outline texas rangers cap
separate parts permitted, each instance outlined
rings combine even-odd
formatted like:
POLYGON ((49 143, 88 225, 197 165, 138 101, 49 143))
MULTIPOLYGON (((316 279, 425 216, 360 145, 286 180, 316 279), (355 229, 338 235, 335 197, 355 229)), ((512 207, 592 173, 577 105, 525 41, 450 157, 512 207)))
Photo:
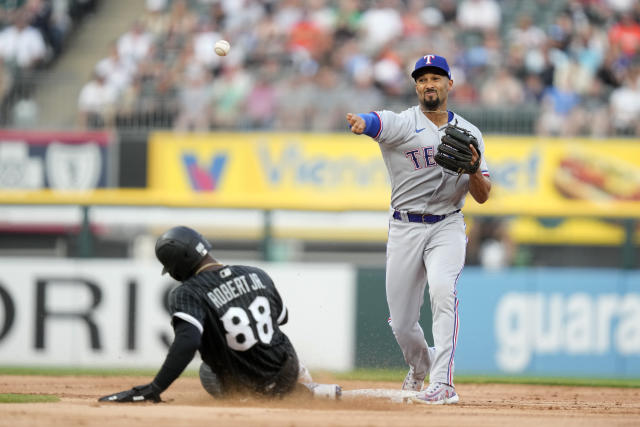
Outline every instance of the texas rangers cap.
POLYGON ((410 76, 415 80, 417 76, 419 76, 425 68, 436 68, 441 70, 445 72, 449 79, 451 79, 451 74, 449 66, 445 58, 444 57, 432 54, 428 54, 420 58, 416 63, 413 71, 410 76))

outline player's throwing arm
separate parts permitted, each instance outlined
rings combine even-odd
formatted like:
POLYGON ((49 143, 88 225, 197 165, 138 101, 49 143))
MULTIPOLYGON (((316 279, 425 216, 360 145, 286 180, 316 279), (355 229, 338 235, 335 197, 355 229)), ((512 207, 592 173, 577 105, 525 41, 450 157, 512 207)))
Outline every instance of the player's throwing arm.
POLYGON ((351 113, 347 113, 346 119, 350 126, 351 132, 355 134, 362 134, 365 130, 366 124, 363 118, 355 114, 351 113))

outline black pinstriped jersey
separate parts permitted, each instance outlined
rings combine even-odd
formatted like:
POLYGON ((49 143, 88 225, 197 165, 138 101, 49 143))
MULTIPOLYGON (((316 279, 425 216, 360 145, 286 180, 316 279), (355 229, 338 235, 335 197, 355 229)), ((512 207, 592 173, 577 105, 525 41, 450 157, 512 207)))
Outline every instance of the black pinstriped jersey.
POLYGON ((286 323, 288 317, 286 308, 271 278, 263 271, 257 268, 248 266, 225 266, 221 269, 204 271, 189 279, 172 291, 169 297, 169 305, 172 317, 182 319, 196 326, 203 333, 200 351, 202 358, 227 385, 232 386, 231 382, 239 382, 241 386, 259 389, 274 379, 281 370, 284 363, 295 351, 287 336, 280 330, 279 325, 286 323))

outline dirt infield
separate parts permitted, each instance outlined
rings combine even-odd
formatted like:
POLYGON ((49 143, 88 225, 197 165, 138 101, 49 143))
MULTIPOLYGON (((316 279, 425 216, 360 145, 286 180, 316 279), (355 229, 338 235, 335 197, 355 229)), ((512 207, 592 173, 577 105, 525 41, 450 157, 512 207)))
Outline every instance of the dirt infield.
MULTIPOLYGON (((250 399, 214 400, 201 387, 197 378, 180 378, 162 395, 166 402, 159 404, 103 404, 96 401, 99 396, 151 381, 149 377, 85 377, 17 376, 0 376, 0 393, 56 394, 62 401, 54 403, 0 404, 0 426, 132 426, 151 425, 155 427, 196 426, 253 426, 276 427, 305 426, 407 426, 413 425, 445 426, 581 426, 640 426, 640 389, 513 385, 462 384, 456 387, 461 399, 459 405, 435 406, 394 403, 389 400, 372 398, 344 399, 338 402, 315 400, 299 395, 276 401, 250 399)), ((399 384, 361 381, 341 382, 345 390, 380 388, 397 388, 399 384)), ((335 382, 329 377, 319 377, 322 382, 335 382)))

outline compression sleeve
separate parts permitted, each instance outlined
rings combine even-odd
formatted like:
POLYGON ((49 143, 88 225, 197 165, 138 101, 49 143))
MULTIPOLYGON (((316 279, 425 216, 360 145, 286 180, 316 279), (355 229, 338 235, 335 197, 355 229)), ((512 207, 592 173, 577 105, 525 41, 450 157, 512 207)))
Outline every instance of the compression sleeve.
POLYGON ((381 121, 379 116, 375 112, 371 112, 366 114, 357 114, 364 119, 365 123, 365 127, 364 134, 365 134, 375 139, 379 135, 381 128, 381 121))
POLYGON ((181 319, 174 318, 173 325, 175 333, 175 338, 170 348, 163 364, 152 383, 158 389, 160 393, 167 389, 181 374, 193 358, 201 342, 201 334, 197 327, 181 319))

